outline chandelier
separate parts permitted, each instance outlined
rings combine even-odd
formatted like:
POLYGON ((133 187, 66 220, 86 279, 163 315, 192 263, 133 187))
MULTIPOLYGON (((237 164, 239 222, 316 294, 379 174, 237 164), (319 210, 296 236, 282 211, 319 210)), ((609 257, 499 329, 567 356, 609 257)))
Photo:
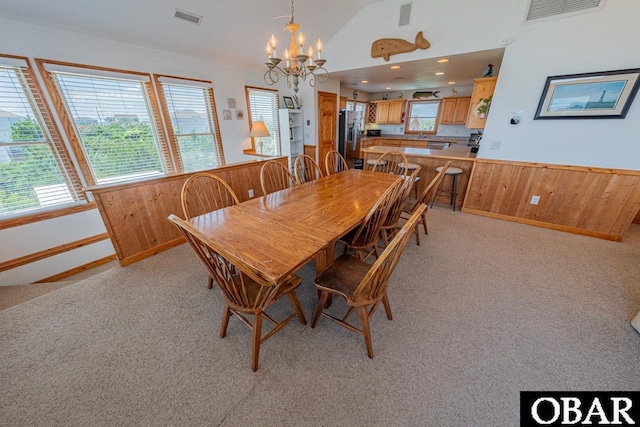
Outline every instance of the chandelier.
POLYGON ((283 60, 277 56, 277 40, 273 34, 267 46, 268 63, 266 62, 267 70, 264 75, 264 80, 268 85, 272 85, 278 82, 281 77, 285 77, 289 88, 293 87, 294 92, 298 93, 298 85, 300 80, 304 81, 309 77, 309 84, 315 88, 316 80, 320 83, 325 83, 328 79, 328 71, 323 67, 326 61, 321 58, 322 44, 319 39, 317 43, 317 57, 314 61, 314 55, 313 48, 309 46, 306 56, 304 53, 304 35, 300 32, 296 38, 296 32, 301 28, 299 24, 294 23, 294 0, 291 0, 291 18, 284 30, 291 32, 291 41, 288 49, 284 50, 284 68, 279 65, 283 60))

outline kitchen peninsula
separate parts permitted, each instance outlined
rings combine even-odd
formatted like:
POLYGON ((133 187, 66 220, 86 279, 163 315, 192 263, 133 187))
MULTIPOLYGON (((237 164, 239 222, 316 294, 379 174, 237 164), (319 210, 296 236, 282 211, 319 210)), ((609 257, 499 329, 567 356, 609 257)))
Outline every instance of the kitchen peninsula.
MULTIPOLYGON (((445 149, 420 148, 428 146, 428 140, 422 139, 400 138, 395 139, 383 138, 367 138, 367 139, 380 141, 385 145, 375 145, 366 147, 361 150, 365 165, 368 159, 376 159, 385 153, 393 151, 404 153, 409 163, 418 163, 422 168, 420 175, 420 179, 417 183, 420 194, 436 174, 436 168, 443 165, 449 160, 454 160, 453 166, 462 169, 463 173, 458 177, 457 188, 457 207, 461 206, 465 196, 476 154, 471 152, 471 147, 467 145, 467 141, 456 143, 451 138, 445 140, 452 143, 445 149), (418 147, 409 144, 420 144, 418 147)), ((441 185, 441 189, 450 191, 452 183, 450 179, 445 179, 441 185)), ((444 196, 437 198, 437 202, 448 203, 449 199, 444 196)))

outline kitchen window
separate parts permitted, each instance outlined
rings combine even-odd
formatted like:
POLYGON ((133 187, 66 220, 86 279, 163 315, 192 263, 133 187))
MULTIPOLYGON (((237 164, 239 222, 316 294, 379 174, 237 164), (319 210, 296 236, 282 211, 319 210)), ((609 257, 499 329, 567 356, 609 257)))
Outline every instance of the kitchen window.
POLYGON ((0 55, 0 220, 63 208, 85 200, 80 182, 47 106, 30 64, 27 58, 0 55))
MULTIPOLYGON (((280 135, 278 109, 278 91, 274 90, 255 87, 245 86, 245 89, 249 114, 249 131, 255 121, 263 121, 271 136, 262 138, 263 144, 261 154, 272 155, 281 155, 280 135)), ((252 149, 256 152, 256 145, 253 137, 252 140, 252 149)))
POLYGON ((224 159, 215 106, 214 95, 211 82, 186 79, 181 79, 164 76, 155 76, 156 83, 159 90, 161 103, 169 133, 169 138, 178 157, 179 170, 187 172, 213 168, 224 164, 224 159))
POLYGON ((416 133, 435 134, 437 130, 437 120, 440 101, 409 101, 406 123, 405 133, 416 133))
POLYGON ((55 105, 64 105, 58 111, 67 128, 71 130, 69 137, 79 160, 81 169, 90 185, 108 184, 142 179, 161 175, 175 171, 160 123, 160 118, 149 74, 90 67, 37 60, 47 72, 46 76, 56 89, 51 94, 55 105))

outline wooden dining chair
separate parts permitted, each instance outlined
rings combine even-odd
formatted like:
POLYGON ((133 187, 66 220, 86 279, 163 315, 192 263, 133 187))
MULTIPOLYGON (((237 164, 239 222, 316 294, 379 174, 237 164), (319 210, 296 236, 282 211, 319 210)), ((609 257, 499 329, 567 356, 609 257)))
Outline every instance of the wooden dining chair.
POLYGON ((297 315, 303 326, 307 323, 295 291, 301 282, 301 278, 293 274, 286 279, 279 283, 268 283, 262 279, 259 274, 246 265, 242 264, 238 261, 234 263, 226 259, 214 248, 202 240, 202 236, 186 221, 174 215, 170 215, 168 219, 175 224, 191 246, 221 289, 225 304, 220 331, 220 338, 225 337, 230 317, 233 315, 252 330, 252 352, 251 365, 254 373, 258 368, 260 345, 278 331, 297 315), (286 295, 289 299, 295 311, 279 323, 264 311, 281 297, 286 295), (262 324, 264 319, 273 324, 273 328, 262 338, 262 324), (254 315, 253 322, 248 321, 245 315, 254 315))
POLYGON ((398 226, 405 204, 408 199, 412 189, 421 170, 420 166, 416 167, 410 175, 404 178, 404 181, 395 201, 393 203, 381 227, 380 236, 385 247, 388 245, 388 241, 392 239, 398 231, 398 226))
POLYGON ((391 207, 404 183, 403 179, 399 177, 381 196, 370 210, 360 225, 339 239, 345 246, 345 253, 350 250, 354 251, 357 257, 364 261, 372 255, 379 256, 378 243, 381 227, 391 207))
POLYGON ((298 184, 306 183, 307 182, 323 177, 322 172, 315 160, 311 157, 302 153, 301 155, 296 158, 294 166, 294 171, 298 184))
MULTIPOLYGON (((239 204, 239 201, 235 193, 227 183, 215 174, 203 172, 204 173, 197 173, 188 178, 183 185, 181 193, 181 202, 185 219, 191 218, 232 205, 239 204)), ((208 284, 208 288, 212 290, 213 284, 213 278, 209 275, 208 284)))
POLYGON ((397 152, 387 152, 378 158, 373 165, 372 170, 377 172, 398 174, 405 176, 407 175, 407 166, 409 163, 406 157, 403 153, 397 152))
MULTIPOLYGON (((413 203, 409 201, 406 201, 400 217, 407 218, 414 213, 421 204, 425 204, 428 206, 431 201, 435 197, 435 193, 443 179, 447 170, 454 161, 448 161, 426 187, 416 201, 413 203)), ((428 234, 428 230, 426 216, 427 210, 425 210, 421 216, 419 223, 423 226, 425 234, 428 234)), ((416 245, 420 245, 419 234, 419 226, 415 228, 416 245)))
POLYGON ((325 167, 327 175, 330 175, 347 170, 349 169, 346 161, 342 155, 338 151, 334 150, 327 151, 325 158, 325 167))
POLYGON ((289 172, 288 168, 278 161, 270 160, 265 162, 261 168, 260 175, 261 186, 264 195, 266 195, 287 188, 293 187, 296 183, 294 176, 289 172))
POLYGON ((314 282, 320 294, 318 305, 311 326, 315 327, 321 314, 340 325, 363 336, 369 358, 374 358, 369 321, 382 301, 388 319, 393 320, 387 291, 389 278, 394 270, 411 234, 423 212, 428 208, 423 204, 418 207, 410 218, 385 249, 373 265, 367 263, 353 256, 346 254, 342 255, 331 264, 316 278, 314 282), (344 298, 349 308, 346 314, 341 319, 324 312, 325 304, 330 295, 338 295, 344 298), (357 329, 346 321, 357 308, 361 323, 361 329, 357 329), (367 310, 370 305, 371 309, 367 310))

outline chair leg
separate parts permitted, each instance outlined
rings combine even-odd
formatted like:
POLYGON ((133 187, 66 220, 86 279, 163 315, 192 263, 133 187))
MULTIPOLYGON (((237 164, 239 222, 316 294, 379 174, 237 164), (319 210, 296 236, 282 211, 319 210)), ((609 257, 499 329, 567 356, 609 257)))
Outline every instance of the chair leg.
MULTIPOLYGON (((426 235, 428 235, 427 223, 426 216, 426 210, 425 210, 422 215, 422 219, 421 222, 422 222, 425 234, 426 235)), ((418 228, 417 226, 416 228, 418 228)))
POLYGON ((383 241, 384 247, 388 246, 388 241, 387 230, 382 229, 380 233, 383 241))
POLYGON ((252 330, 252 370, 253 372, 257 371, 258 367, 259 355, 261 336, 262 318, 262 313, 259 312, 255 314, 252 330))
POLYGON ((225 304, 221 326, 220 333, 220 338, 224 338, 226 336, 226 332, 231 314, 232 314, 230 309, 228 305, 226 304, 225 304))
POLYGON ((416 243, 419 247, 420 245, 419 232, 419 228, 416 224, 416 228, 415 226, 414 230, 416 241, 416 243))
POLYGON ((324 307, 324 306, 329 294, 327 291, 321 291, 318 304, 311 326, 313 328, 315 327, 324 307))
POLYGON ((371 337, 368 314, 366 306, 361 306, 358 310, 362 325, 362 330, 365 343, 367 351, 368 357, 372 359, 373 357, 372 341, 371 337))
POLYGON ((382 300, 387 317, 389 320, 393 320, 389 301, 388 296, 386 293, 382 300))
POLYGON ((213 285, 213 279, 209 274, 208 283, 208 289, 212 289, 213 285))
POLYGON ((294 290, 293 290, 287 294, 292 304, 294 309, 298 315, 300 322, 304 325, 308 324, 307 323, 306 319, 302 310, 298 299, 296 294, 294 290))

